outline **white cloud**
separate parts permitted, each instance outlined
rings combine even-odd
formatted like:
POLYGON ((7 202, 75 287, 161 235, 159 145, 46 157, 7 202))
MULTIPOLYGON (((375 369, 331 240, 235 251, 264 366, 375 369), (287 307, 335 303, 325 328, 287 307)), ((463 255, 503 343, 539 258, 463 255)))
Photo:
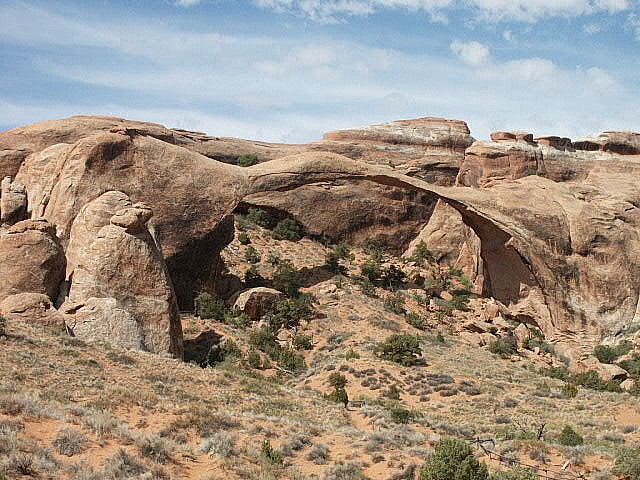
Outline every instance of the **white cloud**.
POLYGON ((467 64, 474 65, 480 65, 488 62, 490 58, 490 51, 488 46, 475 41, 469 42, 468 43, 457 41, 455 41, 450 44, 450 49, 467 64))
POLYGON ((511 42, 515 40, 515 36, 513 32, 511 30, 507 30, 505 31, 504 31, 502 36, 505 41, 511 42))
POLYGON ((472 9, 481 19, 493 21, 513 20, 533 22, 547 16, 578 16, 602 12, 611 13, 623 12, 633 8, 633 0, 254 0, 255 5, 265 8, 271 8, 283 12, 288 12, 307 17, 316 21, 334 23, 338 21, 344 16, 369 15, 383 9, 403 9, 413 11, 424 11, 431 14, 433 21, 446 19, 446 15, 442 10, 451 7, 472 9))
POLYGON ((598 24, 592 23, 588 24, 583 25, 583 31, 587 34, 591 35, 602 31, 602 26, 598 24))
POLYGON ((174 3, 177 6, 186 7, 190 7, 198 5, 203 2, 201 1, 203 0, 175 0, 174 3))
POLYGON ((634 34, 636 39, 640 41, 640 14, 635 13, 628 15, 627 22, 628 26, 634 34))

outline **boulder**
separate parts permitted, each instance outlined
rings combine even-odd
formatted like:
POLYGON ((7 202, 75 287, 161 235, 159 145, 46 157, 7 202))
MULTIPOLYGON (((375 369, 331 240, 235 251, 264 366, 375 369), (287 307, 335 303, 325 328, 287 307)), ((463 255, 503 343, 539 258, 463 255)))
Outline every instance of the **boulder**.
POLYGON ((634 391, 636 386, 636 381, 630 378, 628 378, 621 383, 620 386, 624 391, 629 392, 634 391))
POLYGON ((11 177, 6 176, 0 184, 0 222, 3 223, 13 224, 24 219, 27 208, 27 198, 25 186, 11 181, 11 177))
POLYGON ((249 316, 252 320, 257 321, 277 303, 286 296, 277 290, 271 288, 261 287, 256 287, 242 292, 232 299, 232 303, 234 308, 239 310, 249 316))
POLYGON ((78 337, 89 340, 104 340, 122 347, 139 349, 157 353, 168 353, 181 358, 183 351, 182 334, 174 291, 163 258, 145 224, 152 216, 151 209, 142 203, 133 205, 126 194, 111 191, 102 195, 82 208, 71 229, 68 254, 70 260, 67 276, 71 283, 68 297, 63 306, 67 324, 78 337))
POLYGON ((515 142, 534 143, 533 135, 531 133, 518 131, 497 131, 490 134, 490 137, 493 142, 515 142))
POLYGON ((532 338, 532 334, 528 327, 525 324, 521 323, 513 330, 513 334, 516 339, 518 345, 521 346, 526 342, 532 338))
POLYGON ((22 220, 0 235, 0 301, 11 295, 28 292, 47 295, 51 300, 56 299, 61 283, 64 278, 65 262, 65 256, 56 236, 54 228, 45 219, 22 220))
POLYGON ((603 381, 618 380, 623 380, 628 378, 629 376, 628 372, 616 365, 612 364, 603 364, 593 357, 587 357, 573 362, 570 368, 571 373, 577 373, 591 371, 595 371, 603 381))
POLYGON ((0 315, 10 319, 20 319, 27 322, 37 323, 49 326, 64 326, 64 318, 53 306, 50 299, 47 295, 36 293, 21 293, 6 297, 0 304, 0 315))

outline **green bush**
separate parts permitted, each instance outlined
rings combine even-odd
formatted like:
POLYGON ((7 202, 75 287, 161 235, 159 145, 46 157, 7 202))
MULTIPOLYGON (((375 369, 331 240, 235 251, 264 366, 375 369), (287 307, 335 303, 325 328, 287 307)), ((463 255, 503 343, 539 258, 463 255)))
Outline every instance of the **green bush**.
POLYGON ((300 324, 301 321, 311 319, 315 312, 313 306, 316 298, 307 293, 295 298, 288 298, 277 303, 273 311, 267 314, 263 317, 266 322, 273 331, 277 331, 283 328, 291 328, 300 324))
POLYGON ((420 330, 426 330, 428 327, 427 320, 422 316, 418 314, 414 313, 409 313, 405 315, 405 319, 409 325, 420 330))
POLYGON ((491 476, 491 480, 537 480, 538 478, 531 470, 524 468, 519 467, 515 467, 512 471, 498 472, 491 476))
POLYGON ((564 366, 557 367, 552 367, 546 368, 541 370, 540 373, 548 377, 553 378, 564 380, 567 380, 570 376, 568 369, 564 366))
POLYGON ((634 354, 632 358, 618 363, 619 366, 628 372, 633 376, 640 376, 640 354, 634 354))
POLYGON ((296 353, 292 350, 286 349, 281 348, 276 360, 281 367, 292 372, 299 372, 306 369, 306 365, 303 356, 296 353))
POLYGON ((399 407, 394 407, 390 409, 390 417, 392 422, 399 424, 407 424, 415 419, 415 414, 413 411, 399 407))
MULTIPOLYGON (((283 368, 290 371, 297 372, 305 369, 306 365, 303 357, 291 350, 282 348, 278 342, 276 333, 268 327, 262 327, 251 332, 249 336, 249 344, 253 347, 267 354, 271 359, 275 361, 283 368)), ((264 364, 262 368, 267 368, 264 364)))
POLYGON ((587 371, 589 372, 579 373, 572 376, 568 379, 574 384, 583 386, 590 389, 599 391, 622 392, 620 385, 620 381, 611 380, 609 381, 605 381, 601 379, 597 372, 593 371, 587 371))
POLYGON ((404 296, 399 293, 395 293, 385 297, 384 301, 384 305, 387 310, 398 315, 405 315, 406 313, 404 306, 406 302, 404 296))
POLYGON ((561 445, 570 446, 574 446, 583 445, 584 441, 583 437, 576 432, 573 428, 568 425, 566 425, 561 432, 558 437, 558 441, 561 445))
POLYGON ((290 296, 294 296, 298 295, 300 286, 301 285, 300 276, 298 272, 291 261, 279 259, 275 266, 272 282, 274 288, 290 296))
POLYGON ((347 261, 351 261, 355 258, 351 251, 351 247, 346 244, 342 243, 335 246, 327 252, 325 259, 325 267, 332 272, 337 273, 344 271, 345 267, 339 263, 342 260, 347 261))
POLYGON ((207 292, 200 292, 194 300, 195 311, 198 316, 203 319, 214 319, 222 322, 229 311, 222 299, 207 292))
POLYGON ((593 354, 601 363, 610 364, 614 363, 619 357, 626 354, 633 349, 633 345, 628 342, 624 342, 620 344, 615 346, 601 345, 595 347, 593 354))
POLYGON ((261 257, 258 251, 253 246, 249 246, 245 251, 244 253, 244 257, 246 261, 252 264, 256 264, 260 262, 261 258, 261 257))
POLYGON ((6 331, 7 321, 3 316, 0 316, 0 335, 5 335, 6 331))
POLYGON ((246 271, 244 275, 244 282, 246 287, 251 288, 265 285, 266 281, 259 272, 256 265, 252 264, 246 271))
POLYGON ((249 235, 245 232, 239 232, 237 236, 239 243, 243 245, 247 245, 251 243, 251 241, 249 235))
POLYGON ((410 259, 420 265, 424 265, 426 261, 426 263, 431 264, 435 262, 435 257, 424 241, 425 240, 421 240, 415 249, 414 253, 410 259))
POLYGON ((256 351, 254 350, 250 350, 247 354, 246 361, 249 366, 253 368, 260 369, 262 366, 262 358, 260 354, 256 351))
POLYGON ((274 228, 277 222, 275 218, 270 214, 266 211, 258 208, 249 208, 246 217, 248 221, 254 224, 264 228, 270 229, 274 228))
POLYGON ((508 336, 501 337, 489 345, 489 351, 494 354, 501 356, 503 358, 507 358, 517 353, 517 342, 515 338, 511 335, 506 335, 508 336))
POLYGON ((578 392, 578 388, 575 384, 571 383, 565 383, 561 390, 561 393, 566 396, 570 398, 574 398, 577 396, 578 392))
POLYGON ((489 475, 488 470, 486 466, 478 461, 473 454, 471 448, 462 440, 450 438, 442 438, 435 446, 433 452, 428 456, 425 464, 420 474, 420 480, 489 480, 489 475))
POLYGON ((395 362, 405 366, 410 366, 415 364, 422 353, 419 340, 416 336, 405 334, 393 334, 384 341, 376 346, 375 351, 376 355, 381 358, 395 362))
POLYGON ((293 345, 295 349, 300 350, 311 350, 313 347, 312 338, 307 335, 297 335, 293 340, 293 345))
POLYGON ((348 406, 349 398, 345 388, 348 382, 347 378, 343 375, 337 372, 334 372, 329 375, 327 382, 334 390, 330 394, 324 395, 327 399, 335 402, 344 404, 345 408, 348 406))
POLYGON ((545 353, 549 353, 555 356, 556 352, 554 347, 543 340, 536 337, 526 339, 523 343, 523 348, 533 351, 537 347, 541 352, 545 353))
POLYGON ((360 357, 360 355, 355 351, 352 348, 346 352, 345 355, 345 360, 350 361, 348 360, 359 359, 360 357))
POLYGON ((272 447, 269 440, 265 440, 262 442, 261 453, 263 458, 273 465, 282 466, 284 463, 282 454, 278 451, 272 447))
POLYGON ((303 226, 298 222, 292 219, 286 218, 277 223, 272 232, 272 238, 279 240, 299 241, 305 234, 303 226))
POLYGON ((258 163, 258 158, 256 154, 246 154, 239 156, 237 160, 237 164, 242 167, 247 167, 252 166, 258 163))
POLYGON ((626 475, 629 480, 640 480, 640 447, 634 448, 621 448, 618 452, 615 461, 614 473, 617 474, 626 475))

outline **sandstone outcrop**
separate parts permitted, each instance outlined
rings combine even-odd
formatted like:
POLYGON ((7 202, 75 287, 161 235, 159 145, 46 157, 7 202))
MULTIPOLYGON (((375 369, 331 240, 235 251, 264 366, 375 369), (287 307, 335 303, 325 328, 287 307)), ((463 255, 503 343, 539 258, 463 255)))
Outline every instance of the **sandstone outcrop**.
MULTIPOLYGON (((393 131, 405 132, 415 127, 399 123, 364 134, 356 143, 379 146, 380 157, 363 155, 358 161, 322 149, 319 143, 308 146, 309 151, 242 168, 217 161, 196 152, 195 144, 212 142, 194 133, 173 131, 157 125, 106 118, 76 118, 15 129, 0 135, 0 158, 7 159, 1 169, 25 186, 32 215, 40 211, 57 229, 62 245, 67 248, 72 286, 85 275, 87 285, 98 284, 91 279, 106 263, 105 251, 119 259, 113 245, 143 245, 150 250, 149 242, 136 243, 148 233, 133 233, 148 214, 123 211, 111 222, 116 210, 102 220, 94 257, 101 259, 86 262, 72 231, 82 208, 108 191, 119 191, 153 208, 154 216, 147 226, 164 259, 182 305, 187 306, 198 289, 216 284, 218 254, 232 234, 229 216, 240 203, 263 202, 304 219, 304 212, 295 210, 302 189, 326 188, 326 197, 313 194, 305 201, 311 213, 340 186, 344 200, 349 198, 346 185, 354 184, 354 202, 342 210, 335 208, 333 222, 318 230, 329 234, 344 213, 361 207, 365 187, 372 183, 412 197, 426 209, 416 214, 416 231, 423 227, 418 223, 434 218, 428 238, 435 238, 437 223, 450 230, 458 219, 478 240, 465 242, 483 293, 503 303, 513 317, 530 326, 539 326, 552 340, 557 333, 569 339, 576 334, 615 335, 640 320, 640 261, 637 252, 640 247, 640 195, 637 187, 640 159, 631 149, 605 148, 593 151, 575 148, 563 141, 531 142, 528 136, 501 139, 497 142, 478 142, 467 150, 455 187, 433 179, 421 159, 412 167, 407 157, 394 168, 377 163, 388 151, 393 164, 405 147, 422 159, 429 148, 441 149, 456 172, 468 137, 459 127, 450 127, 462 143, 421 138, 400 140, 393 131), (80 265, 90 266, 91 274, 80 274, 80 265), (448 221, 447 211, 455 210, 456 221, 448 221), (286 192, 293 192, 287 201, 280 200, 286 192), (16 170, 14 158, 24 156, 16 170), (438 198, 448 206, 435 207, 438 198)), ((92 306, 93 311, 115 309, 114 318, 133 312, 104 299, 92 306)), ((378 224, 362 226, 362 232, 378 233, 382 222, 389 232, 399 231, 393 220, 377 219, 378 224)), ((328 143, 353 144, 354 134, 329 136, 328 143)), ((450 237, 459 244, 464 235, 455 232, 450 237)), ((635 137, 625 134, 625 144, 632 145, 635 137)), ((354 216, 347 216, 343 223, 355 225, 354 216)), ((29 291, 46 293, 30 287, 9 294, 29 291)), ((445 255, 450 259, 459 257, 454 250, 445 255)), ((90 298, 117 298, 112 294, 90 298)), ((410 211, 414 204, 402 201, 410 211)))
POLYGON ((76 336, 90 340, 102 339, 123 347, 182 356, 182 334, 177 312, 176 298, 163 258, 145 224, 152 216, 151 209, 143 204, 133 204, 124 193, 110 190, 82 208, 72 226, 67 254, 69 258, 67 277, 71 283, 67 299, 62 307, 67 324, 76 336))
POLYGON ((64 325, 64 317, 54 308, 50 299, 47 295, 36 293, 21 293, 6 297, 0 304, 0 315, 10 319, 14 319, 18 318, 26 322, 59 327, 64 325))
POLYGON ((43 219, 23 220, 8 228, 5 232, 0 234, 0 301, 11 295, 28 292, 47 295, 51 300, 55 300, 58 294, 60 284, 64 277, 65 261, 64 253, 56 237, 54 227, 43 219))
POLYGON ((11 177, 6 176, 2 181, 0 185, 0 222, 11 224, 17 223, 25 218, 27 206, 27 197, 24 185, 11 181, 11 177))
POLYGON ((266 313, 274 307, 276 303, 284 298, 284 294, 275 289, 263 287, 255 287, 240 293, 232 299, 233 308, 239 310, 249 316, 252 320, 257 321, 266 313))

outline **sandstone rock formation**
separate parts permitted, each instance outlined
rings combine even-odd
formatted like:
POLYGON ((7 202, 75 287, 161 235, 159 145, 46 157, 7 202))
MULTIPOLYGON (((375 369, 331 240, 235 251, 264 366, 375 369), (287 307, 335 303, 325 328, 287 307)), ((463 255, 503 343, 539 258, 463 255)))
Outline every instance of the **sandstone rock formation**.
POLYGON ((276 303, 284 298, 284 294, 275 289, 263 287, 256 287, 239 293, 232 301, 233 307, 248 315, 252 320, 256 321, 271 309, 276 303))
POLYGON ((101 339, 128 348, 141 349, 157 353, 170 353, 176 356, 182 356, 182 334, 177 312, 176 297, 163 258, 145 225, 152 215, 151 209, 143 204, 133 204, 124 193, 117 191, 108 191, 81 209, 72 226, 67 254, 69 259, 67 277, 71 283, 68 296, 62 308, 66 315, 66 322, 77 337, 92 340, 101 339))
MULTIPOLYGON (((539 326, 549 337, 567 341, 576 335, 615 335, 640 319, 640 268, 639 249, 640 196, 637 186, 640 157, 634 154, 635 134, 606 132, 607 141, 595 150, 590 146, 546 137, 538 143, 527 135, 497 135, 498 142, 478 142, 463 152, 471 139, 460 124, 452 123, 443 137, 423 130, 435 121, 394 122, 357 133, 331 134, 326 141, 307 146, 307 151, 244 168, 222 163, 199 153, 218 140, 195 133, 170 130, 158 125, 100 117, 82 117, 24 127, 0 134, 0 172, 25 185, 32 214, 41 214, 55 226, 69 259, 70 295, 85 301, 84 307, 66 309, 99 317, 107 310, 135 327, 129 317, 137 308, 123 308, 118 297, 127 284, 128 298, 145 297, 146 286, 140 291, 123 281, 117 289, 95 296, 101 274, 108 271, 108 256, 121 263, 136 262, 153 273, 163 286, 149 296, 162 298, 159 317, 167 332, 167 281, 152 258, 154 238, 182 304, 187 306, 198 289, 216 284, 218 253, 231 238, 229 216, 241 202, 272 205, 306 221, 312 229, 317 206, 336 191, 348 204, 329 213, 316 215, 324 225, 317 230, 331 234, 339 229, 338 223, 358 226, 364 234, 399 231, 392 216, 373 217, 373 225, 360 224, 349 212, 362 207, 370 183, 382 186, 373 193, 391 213, 395 209, 380 191, 395 195, 409 212, 420 203, 422 209, 402 219, 415 221, 415 233, 430 219, 434 221, 426 235, 432 240, 442 228, 452 231, 441 237, 447 263, 462 257, 481 284, 483 293, 498 300, 522 323, 539 326), (155 212, 147 230, 135 234, 147 217, 146 209, 96 211, 100 233, 85 254, 82 250, 95 226, 79 214, 86 205, 110 191, 119 191, 149 206, 155 212), (450 186, 441 171, 434 170, 430 148, 457 177, 459 186, 450 186), (448 245, 447 236, 468 250, 463 256, 448 245), (327 151, 332 149, 360 157, 358 161, 327 151), (389 168, 387 158, 398 168, 389 168), (305 212, 296 202, 307 205, 305 212)), ((49 293, 28 285, 6 293, 32 292, 49 293)), ((0 238, 1 246, 10 232, 0 238)))
POLYGON ((0 185, 0 221, 9 224, 13 224, 24 219, 26 213, 27 201, 27 197, 24 185, 11 181, 11 177, 7 176, 2 181, 0 185))
POLYGON ((11 295, 28 292, 47 295, 51 300, 55 300, 58 294, 60 284, 64 277, 65 259, 64 253, 55 235, 55 228, 44 219, 35 219, 22 221, 10 227, 0 235, 0 301, 11 295))
POLYGON ((30 323, 37 323, 49 326, 64 326, 64 317, 54 308, 50 299, 47 295, 35 293, 21 293, 6 297, 0 304, 0 315, 10 319, 18 318, 30 323))

